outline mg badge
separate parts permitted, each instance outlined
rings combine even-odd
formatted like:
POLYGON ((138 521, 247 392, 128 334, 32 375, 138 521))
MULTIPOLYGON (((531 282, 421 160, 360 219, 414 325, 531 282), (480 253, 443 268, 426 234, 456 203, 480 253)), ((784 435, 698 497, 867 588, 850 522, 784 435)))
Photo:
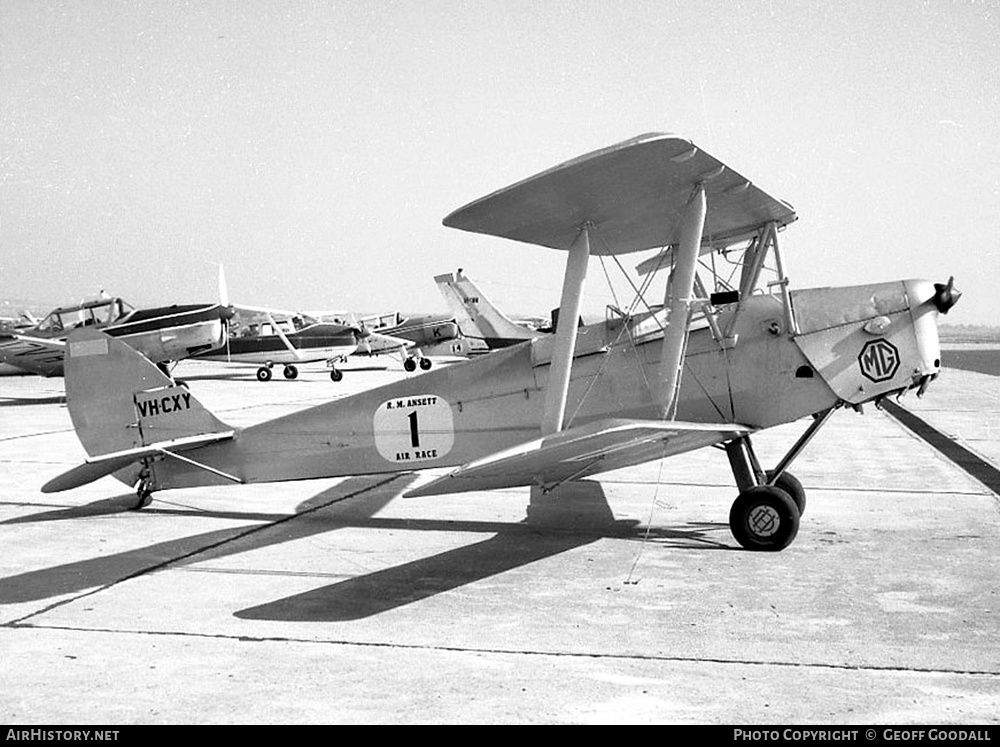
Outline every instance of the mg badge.
POLYGON ((865 377, 874 382, 879 382, 891 379, 897 372, 900 362, 900 356, 897 348, 886 339, 878 339, 867 342, 863 347, 858 357, 861 372, 865 377))

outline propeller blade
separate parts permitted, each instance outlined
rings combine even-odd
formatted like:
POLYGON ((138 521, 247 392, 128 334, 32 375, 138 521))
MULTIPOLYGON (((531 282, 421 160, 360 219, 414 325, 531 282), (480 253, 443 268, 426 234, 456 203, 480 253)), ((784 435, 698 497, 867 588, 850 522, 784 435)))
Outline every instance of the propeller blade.
POLYGON ((220 262, 219 266, 218 279, 218 288, 220 303, 221 306, 226 307, 230 306, 229 302, 227 285, 223 266, 220 262))
POLYGON ((230 339, 231 335, 230 322, 236 315, 236 309, 229 303, 228 289, 223 264, 219 262, 218 281, 218 291, 220 307, 220 319, 222 323, 222 329, 225 340, 227 362, 231 362, 231 358, 230 339))
POLYGON ((940 313, 945 314, 956 304, 961 297, 962 293, 954 288, 954 276, 951 276, 946 284, 935 283, 935 294, 932 300, 933 303, 940 313))

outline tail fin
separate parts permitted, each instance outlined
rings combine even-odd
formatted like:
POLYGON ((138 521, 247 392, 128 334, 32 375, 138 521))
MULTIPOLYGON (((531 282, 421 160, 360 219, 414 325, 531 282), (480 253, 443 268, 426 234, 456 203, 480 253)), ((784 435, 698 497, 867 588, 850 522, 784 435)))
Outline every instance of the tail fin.
POLYGON ((435 280, 451 311, 455 316, 463 337, 485 340, 490 348, 498 348, 538 337, 542 334, 527 327, 515 323, 491 303, 470 279, 463 275, 461 269, 456 273, 436 276, 435 280))
POLYGON ((141 469, 139 462, 152 456, 233 437, 233 430, 214 416, 184 387, 178 385, 133 348, 92 328, 83 328, 68 335, 65 365, 65 381, 68 409, 78 437, 90 457, 85 464, 49 482, 42 492, 53 492, 78 486, 112 473, 126 484, 134 484, 141 469))

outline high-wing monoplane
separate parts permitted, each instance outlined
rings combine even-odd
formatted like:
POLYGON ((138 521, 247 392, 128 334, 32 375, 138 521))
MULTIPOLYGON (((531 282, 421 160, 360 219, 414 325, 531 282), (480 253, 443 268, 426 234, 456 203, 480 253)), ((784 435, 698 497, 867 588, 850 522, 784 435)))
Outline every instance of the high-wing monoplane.
POLYGON ((140 351, 152 362, 165 365, 219 346, 226 338, 227 323, 233 312, 226 303, 169 306, 140 309, 135 309, 121 298, 108 296, 102 293, 100 298, 54 309, 39 322, 31 326, 22 326, 0 332, 0 362, 27 373, 49 376, 63 375, 66 338, 74 329, 85 328, 101 330, 140 351))
POLYGON ((299 365, 314 362, 324 362, 330 370, 330 378, 335 382, 343 379, 343 371, 336 365, 347 360, 348 356, 361 353, 368 355, 399 353, 405 357, 405 351, 414 344, 407 340, 377 333, 347 321, 323 321, 304 314, 236 305, 236 318, 231 324, 231 333, 223 346, 197 355, 195 358, 236 363, 249 363, 259 365, 255 375, 260 382, 272 380, 274 364, 283 364, 282 372, 286 379, 297 379, 299 365))
POLYGON ((154 490, 444 468, 450 471, 408 491, 410 496, 528 486, 551 492, 566 482, 708 446, 723 447, 739 490, 728 519, 737 543, 752 550, 781 550, 797 535, 806 494, 787 469, 838 407, 855 407, 915 388, 921 393, 941 369, 937 321, 958 299, 952 283, 905 280, 850 287, 792 291, 785 273, 778 233, 797 218, 795 211, 686 139, 664 134, 648 134, 581 156, 470 203, 444 218, 445 226, 515 240, 567 253, 559 318, 578 319, 588 260, 662 248, 643 269, 669 269, 663 303, 645 306, 646 284, 630 309, 612 309, 604 322, 584 327, 558 323, 555 333, 451 367, 440 369, 242 429, 227 426, 133 350, 99 332, 81 328, 70 337, 66 384, 70 414, 89 459, 43 486, 45 493, 68 489, 110 475, 135 488, 143 500, 154 490), (782 459, 768 469, 756 458, 750 439, 761 429, 802 420, 807 425, 782 459))
POLYGON ((474 352, 488 352, 542 336, 542 332, 517 323, 511 319, 491 302, 472 280, 460 269, 455 273, 448 273, 435 276, 435 282, 453 315, 462 336, 469 340, 478 342, 474 352))

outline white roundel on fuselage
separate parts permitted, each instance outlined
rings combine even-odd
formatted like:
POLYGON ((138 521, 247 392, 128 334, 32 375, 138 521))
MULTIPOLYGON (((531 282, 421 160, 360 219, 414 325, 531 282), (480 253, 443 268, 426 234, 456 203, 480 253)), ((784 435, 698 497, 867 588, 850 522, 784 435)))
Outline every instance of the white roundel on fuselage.
POLYGON ((373 417, 374 439, 379 453, 386 460, 400 465, 421 463, 440 459, 450 452, 454 442, 454 427, 451 407, 444 399, 435 395, 408 395, 383 402, 376 410, 373 417))

